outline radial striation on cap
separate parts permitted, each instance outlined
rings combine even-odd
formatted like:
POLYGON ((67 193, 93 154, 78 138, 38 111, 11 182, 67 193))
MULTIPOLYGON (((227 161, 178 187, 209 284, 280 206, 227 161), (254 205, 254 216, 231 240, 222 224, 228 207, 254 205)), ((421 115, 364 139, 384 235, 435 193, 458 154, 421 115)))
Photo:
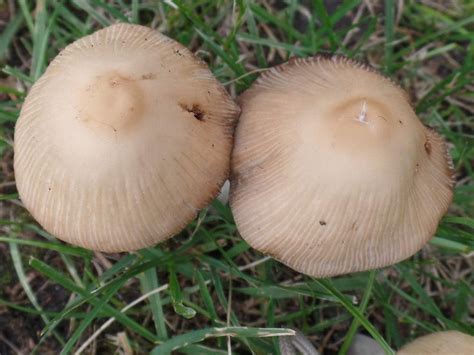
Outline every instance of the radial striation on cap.
POLYGON ((397 355, 444 355, 448 354, 463 355, 470 355, 474 354, 474 337, 470 335, 462 333, 458 331, 444 331, 442 332, 433 333, 419 338, 401 348, 397 353, 397 355))
POLYGON ((133 250, 152 245, 177 233, 206 205, 217 195, 228 174, 234 124, 240 109, 213 76, 205 64, 180 44, 153 30, 137 25, 117 24, 96 32, 69 45, 55 58, 28 94, 15 129, 14 166, 18 191, 25 206, 45 229, 62 240, 91 249, 111 252, 133 250))
POLYGON ((308 275, 322 277, 382 267, 409 257, 422 247, 435 232, 440 219, 447 210, 452 198, 453 178, 452 164, 444 142, 438 134, 424 126, 415 114, 404 91, 371 68, 341 56, 317 56, 304 59, 296 59, 267 71, 240 98, 242 113, 237 127, 232 159, 231 195, 230 202, 240 235, 253 247, 308 275))

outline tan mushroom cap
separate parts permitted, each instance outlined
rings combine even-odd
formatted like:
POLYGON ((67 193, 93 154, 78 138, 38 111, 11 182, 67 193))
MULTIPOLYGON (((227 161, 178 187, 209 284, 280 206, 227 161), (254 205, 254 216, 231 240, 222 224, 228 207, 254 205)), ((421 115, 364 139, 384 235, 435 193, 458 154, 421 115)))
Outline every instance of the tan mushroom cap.
POLYGON ((446 355, 450 354, 457 355, 470 355, 474 354, 474 337, 457 331, 444 331, 430 334, 419 338, 401 348, 397 353, 397 355, 446 355))
POLYGON ((18 190, 24 205, 45 229, 62 240, 91 249, 112 252, 133 250, 155 244, 180 231, 206 205, 217 195, 228 174, 234 122, 240 110, 203 62, 180 44, 153 30, 137 25, 117 24, 96 32, 69 45, 52 61, 45 73, 32 88, 23 106, 15 131, 15 156, 14 165, 18 190))
POLYGON ((406 95, 400 88, 368 67, 341 56, 318 56, 313 58, 297 59, 273 68, 261 76, 254 85, 241 96, 242 113, 237 128, 232 159, 231 206, 240 234, 252 247, 270 255, 296 270, 315 277, 329 276, 381 267, 409 257, 422 247, 435 232, 440 219, 447 210, 452 198, 452 166, 443 140, 420 122, 410 105, 406 95))

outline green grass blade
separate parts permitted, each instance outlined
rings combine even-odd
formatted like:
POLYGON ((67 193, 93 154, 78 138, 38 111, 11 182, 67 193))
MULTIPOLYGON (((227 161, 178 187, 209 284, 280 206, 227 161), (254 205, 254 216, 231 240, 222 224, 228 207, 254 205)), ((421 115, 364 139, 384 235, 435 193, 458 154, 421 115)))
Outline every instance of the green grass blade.
POLYGON ((169 283, 169 293, 172 300, 172 304, 174 309, 176 313, 187 319, 195 318, 196 312, 193 308, 185 306, 182 301, 182 294, 180 286, 177 277, 174 265, 175 264, 171 263, 169 269, 170 278, 169 283))
POLYGON ((30 74, 34 82, 40 77, 46 65, 46 53, 50 30, 47 24, 48 19, 49 15, 47 9, 46 0, 40 0, 36 2, 35 16, 35 20, 33 36, 33 46, 32 61, 30 74))
POLYGON ((210 314, 213 320, 217 320, 218 318, 217 312, 214 305, 214 302, 210 293, 208 289, 204 278, 202 274, 199 270, 196 270, 196 276, 198 283, 201 296, 201 297, 206 308, 210 314))
POLYGON ((329 280, 322 279, 320 280, 313 280, 317 283, 335 297, 336 297, 348 312, 352 314, 369 333, 380 345, 382 347, 386 354, 395 354, 395 352, 393 351, 385 340, 376 329, 351 302, 351 301, 332 285, 329 280))
POLYGON ((313 3, 314 11, 317 16, 320 20, 322 26, 321 29, 322 33, 328 36, 332 52, 336 52, 341 42, 333 30, 333 24, 330 18, 323 0, 314 0, 313 3))
POLYGON ((12 40, 20 28, 24 21, 24 16, 23 18, 22 13, 18 13, 14 18, 10 20, 6 27, 0 35, 0 64, 6 56, 9 47, 12 40))
MULTIPOLYGON (((361 323, 355 317, 349 329, 349 330, 345 336, 344 342, 339 351, 339 355, 345 355, 349 349, 352 343, 354 337, 361 323)), ((369 274, 366 289, 363 295, 359 308, 360 313, 363 314, 365 311, 372 294, 372 290, 374 283, 376 271, 372 270, 369 274)))
MULTIPOLYGON (((47 324, 50 322, 49 318, 42 312, 44 312, 41 306, 40 306, 34 293, 30 286, 24 271, 23 265, 19 248, 16 243, 10 243, 10 252, 15 270, 17 274, 18 278, 23 289, 29 300, 38 312, 41 312, 41 317, 43 321, 47 324)), ((65 342, 62 338, 58 333, 54 331, 52 333, 62 346, 65 342)))
POLYGON ((19 5, 24 18, 27 26, 31 34, 35 33, 34 32, 34 24, 30 9, 29 10, 28 4, 26 0, 18 0, 18 3, 19 5))
POLYGON ((395 5, 393 0, 385 0, 385 28, 384 26, 385 34, 385 70, 388 74, 392 72, 393 60, 393 50, 394 32, 395 10, 395 5))
MULTIPOLYGON (((148 298, 152 312, 152 314, 156 332, 159 340, 166 340, 168 337, 167 330, 165 322, 165 316, 163 311, 163 307, 161 298, 160 293, 156 293, 148 298)), ((143 273, 140 278, 143 293, 149 292, 159 287, 158 280, 155 268, 150 268, 143 273)))
POLYGON ((154 355, 162 355, 169 354, 185 346, 203 341, 205 339, 212 337, 226 337, 226 336, 247 338, 248 337, 254 337, 258 338, 265 337, 284 336, 295 335, 294 331, 290 329, 278 328, 260 328, 238 327, 224 327, 220 328, 207 328, 191 332, 177 336, 162 344, 154 348, 151 354, 154 355))
POLYGON ((105 292, 102 298, 95 304, 93 308, 81 322, 74 332, 69 338, 67 342, 64 346, 61 352, 61 355, 69 354, 72 350, 77 342, 91 322, 93 322, 96 317, 102 309, 106 306, 109 301, 117 292, 122 286, 121 284, 116 284, 105 292))
MULTIPOLYGON (((100 301, 100 298, 97 294, 97 292, 85 290, 78 286, 64 275, 38 259, 33 258, 29 261, 31 266, 46 276, 66 289, 79 295, 93 305, 97 305, 100 301)), ((154 342, 158 340, 154 335, 142 326, 131 319, 116 309, 109 305, 105 304, 103 307, 103 311, 109 316, 113 317, 129 329, 135 332, 151 342, 154 342)), ((45 329, 45 332, 49 332, 51 328, 56 326, 64 317, 68 315, 68 311, 63 311, 59 317, 52 320, 51 326, 45 329)), ((111 285, 115 287, 124 283, 117 282, 111 285)), ((69 311, 74 310, 77 306, 69 308, 69 311)), ((125 280, 121 279, 119 280, 123 281, 125 280)))
POLYGON ((0 237, 0 242, 13 243, 13 244, 26 245, 34 247, 57 251, 57 252, 80 257, 86 258, 90 258, 92 254, 90 251, 77 247, 51 242, 44 242, 40 241, 23 239, 8 237, 0 237))

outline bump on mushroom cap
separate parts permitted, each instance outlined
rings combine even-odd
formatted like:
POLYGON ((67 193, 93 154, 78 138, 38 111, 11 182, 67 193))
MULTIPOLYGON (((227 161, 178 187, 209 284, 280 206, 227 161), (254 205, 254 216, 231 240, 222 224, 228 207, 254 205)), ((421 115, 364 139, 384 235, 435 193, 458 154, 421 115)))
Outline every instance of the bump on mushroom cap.
POLYGON ((386 78, 367 66, 341 56, 318 56, 296 59, 266 71, 239 99, 243 110, 237 127, 232 159, 231 206, 240 234, 250 245, 301 272, 316 277, 329 276, 386 266, 409 257, 422 247, 435 232, 439 221, 446 211, 452 199, 453 177, 452 164, 443 139, 431 129, 426 128, 416 116, 405 92, 386 78))

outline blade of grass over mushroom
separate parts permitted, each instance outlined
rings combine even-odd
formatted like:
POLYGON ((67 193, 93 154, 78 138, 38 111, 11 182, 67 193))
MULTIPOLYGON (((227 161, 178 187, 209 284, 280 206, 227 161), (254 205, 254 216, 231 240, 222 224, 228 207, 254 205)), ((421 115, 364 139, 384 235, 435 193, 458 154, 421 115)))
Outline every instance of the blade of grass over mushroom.
POLYGON ((360 323, 380 345, 387 354, 396 354, 390 347, 381 335, 377 330, 363 315, 356 307, 354 307, 350 300, 338 290, 331 284, 330 280, 324 279, 317 280, 313 280, 322 287, 339 300, 339 301, 349 313, 351 313, 355 319, 357 319, 360 323))
POLYGON ((200 342, 208 338, 229 336, 233 337, 254 338, 259 338, 279 336, 291 336, 295 334, 294 330, 282 328, 261 328, 239 327, 224 327, 220 328, 207 328, 191 332, 177 336, 154 348, 151 354, 156 355, 167 354, 188 345, 200 342))

